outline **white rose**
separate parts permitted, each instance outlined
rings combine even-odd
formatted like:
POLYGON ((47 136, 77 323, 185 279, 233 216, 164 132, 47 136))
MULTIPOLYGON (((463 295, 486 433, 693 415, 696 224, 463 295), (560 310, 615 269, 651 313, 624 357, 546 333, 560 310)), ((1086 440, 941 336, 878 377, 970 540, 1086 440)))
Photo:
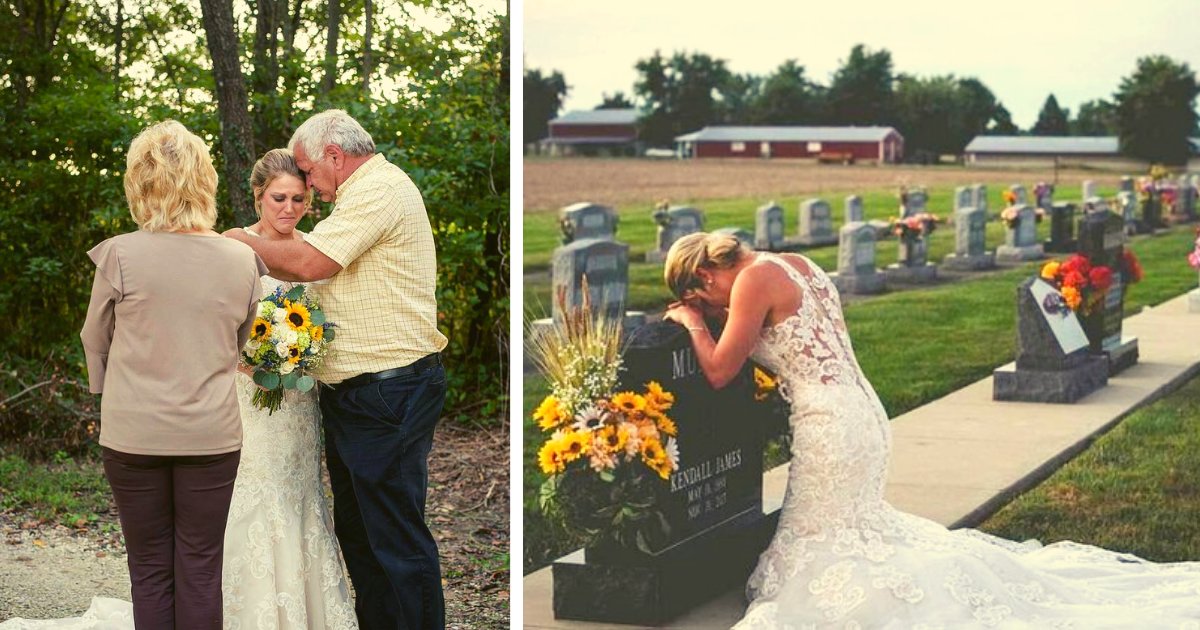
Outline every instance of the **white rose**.
POLYGON ((278 356, 286 358, 290 356, 290 352, 289 345, 285 342, 280 342, 275 345, 275 351, 278 356))
POLYGON ((282 324, 285 322, 286 314, 287 314, 285 310, 281 308, 276 308, 272 315, 272 318, 275 324, 282 324))
POLYGON ((251 339, 253 340, 248 341, 245 347, 245 351, 250 354, 254 354, 258 349, 261 345, 261 341, 251 339))
POLYGON ((279 370, 281 375, 285 375, 291 373, 295 368, 297 366, 289 361, 282 363, 279 370))
POLYGON ((281 338, 285 342, 289 345, 296 345, 298 340, 298 332, 290 327, 286 330, 285 330, 281 338))

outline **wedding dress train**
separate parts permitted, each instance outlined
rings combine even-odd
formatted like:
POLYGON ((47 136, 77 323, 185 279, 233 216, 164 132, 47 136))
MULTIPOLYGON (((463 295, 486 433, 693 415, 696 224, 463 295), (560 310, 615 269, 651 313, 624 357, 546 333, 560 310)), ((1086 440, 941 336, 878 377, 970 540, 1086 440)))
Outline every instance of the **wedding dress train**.
POLYGON ((836 289, 826 274, 806 259, 803 272, 778 256, 766 254, 765 260, 783 267, 802 292, 802 304, 794 315, 764 331, 751 356, 778 374, 781 391, 789 402, 792 454, 788 482, 777 531, 746 586, 750 605, 736 629, 878 628, 1200 628, 1200 563, 1156 564, 1128 555, 1076 543, 1016 543, 973 530, 949 530, 934 522, 896 510, 882 499, 891 444, 889 421, 879 399, 860 370, 852 350, 836 289))

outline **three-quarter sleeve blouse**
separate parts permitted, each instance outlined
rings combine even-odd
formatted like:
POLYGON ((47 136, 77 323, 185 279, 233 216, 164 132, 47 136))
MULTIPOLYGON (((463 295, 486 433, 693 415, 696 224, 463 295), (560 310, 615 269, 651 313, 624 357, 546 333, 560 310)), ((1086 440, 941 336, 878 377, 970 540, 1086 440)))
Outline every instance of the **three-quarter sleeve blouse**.
POLYGON ((100 445, 122 452, 151 455, 200 455, 232 452, 241 448, 241 425, 235 385, 236 367, 240 350, 249 337, 261 295, 260 277, 268 270, 251 248, 231 239, 211 235, 137 231, 105 240, 87 253, 97 267, 87 315, 81 335, 87 362, 90 391, 102 394, 100 445))

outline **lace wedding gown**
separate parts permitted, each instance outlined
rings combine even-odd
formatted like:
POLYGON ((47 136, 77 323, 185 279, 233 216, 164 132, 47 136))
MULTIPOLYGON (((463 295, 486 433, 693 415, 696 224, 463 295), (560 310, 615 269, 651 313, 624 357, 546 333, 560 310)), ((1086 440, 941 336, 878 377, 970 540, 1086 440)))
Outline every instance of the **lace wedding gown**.
MULTIPOLYGON (((224 627, 229 630, 269 630, 299 628, 338 630, 358 627, 320 477, 319 414, 315 389, 305 393, 287 391, 280 409, 270 415, 250 402, 256 387, 250 378, 238 373, 237 384, 243 424, 243 449, 226 528, 222 579, 224 627)), ((281 282, 266 276, 262 278, 264 293, 273 292, 281 282)))
POLYGON ((764 331, 751 356, 778 374, 782 392, 791 407, 792 461, 778 529, 746 586, 751 605, 735 629, 874 628, 1200 628, 1200 563, 1156 564, 1128 555, 1066 541, 1042 547, 1035 542, 1019 544, 970 529, 951 531, 934 522, 896 510, 882 499, 890 450, 890 423, 878 398, 860 370, 852 350, 836 289, 824 272, 804 258, 805 273, 774 254, 763 257, 784 268, 803 293, 798 313, 764 331))

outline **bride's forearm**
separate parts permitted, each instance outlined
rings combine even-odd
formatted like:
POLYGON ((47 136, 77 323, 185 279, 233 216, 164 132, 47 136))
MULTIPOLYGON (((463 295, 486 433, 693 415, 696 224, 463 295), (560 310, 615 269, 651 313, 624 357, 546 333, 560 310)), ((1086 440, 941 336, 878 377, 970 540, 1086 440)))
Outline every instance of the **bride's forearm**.
POLYGON ((703 327, 688 327, 697 361, 706 378, 712 387, 720 389, 729 384, 741 368, 741 364, 733 365, 726 361, 720 360, 717 351, 718 343, 712 336, 708 329, 703 327))

